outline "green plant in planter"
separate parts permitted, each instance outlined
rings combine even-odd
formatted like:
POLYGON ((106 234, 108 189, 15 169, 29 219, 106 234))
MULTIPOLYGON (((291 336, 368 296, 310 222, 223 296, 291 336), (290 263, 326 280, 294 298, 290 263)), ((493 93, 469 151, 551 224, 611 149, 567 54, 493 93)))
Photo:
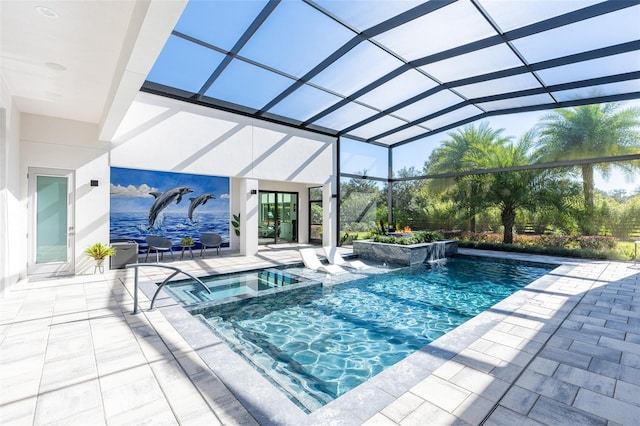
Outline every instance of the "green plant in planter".
POLYGON ((181 245, 186 247, 195 245, 194 244, 194 239, 191 237, 185 237, 181 238, 181 245))
POLYGON ((101 273, 104 272, 103 263, 107 257, 112 256, 116 254, 116 249, 108 245, 105 245, 101 243, 96 243, 85 249, 84 253, 88 256, 94 259, 94 274, 98 269, 101 273))
POLYGON ((379 235, 374 235, 373 241, 382 243, 391 244, 409 245, 423 243, 428 243, 436 241, 440 241, 444 238, 440 233, 433 231, 417 231, 413 236, 407 237, 402 237, 379 235))
POLYGON ((103 260, 108 257, 116 254, 116 248, 100 243, 95 243, 87 248, 84 253, 90 257, 96 260, 103 260))
POLYGON ((234 228, 235 235, 239 237, 240 235, 240 213, 236 214, 233 214, 233 219, 231 223, 234 228))

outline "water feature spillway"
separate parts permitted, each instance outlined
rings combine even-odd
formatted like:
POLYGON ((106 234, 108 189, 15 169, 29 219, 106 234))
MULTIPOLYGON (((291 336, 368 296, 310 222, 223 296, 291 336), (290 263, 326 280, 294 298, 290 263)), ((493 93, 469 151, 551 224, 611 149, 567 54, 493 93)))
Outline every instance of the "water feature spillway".
POLYGON ((353 252, 361 258, 376 261, 380 263, 390 263, 400 265, 415 265, 434 260, 441 259, 447 256, 451 256, 457 253, 458 245, 457 241, 449 240, 427 243, 408 245, 381 243, 375 242, 368 240, 357 240, 353 242, 353 252))
POLYGON ((446 256, 446 242, 442 241, 438 241, 431 244, 430 249, 428 249, 427 261, 432 262, 444 259, 446 256))

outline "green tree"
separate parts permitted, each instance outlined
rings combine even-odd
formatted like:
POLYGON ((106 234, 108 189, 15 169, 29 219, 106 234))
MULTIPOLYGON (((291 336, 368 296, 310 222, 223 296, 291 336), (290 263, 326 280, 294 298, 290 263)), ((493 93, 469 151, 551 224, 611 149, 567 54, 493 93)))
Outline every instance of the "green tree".
MULTIPOLYGON (((425 164, 425 173, 431 175, 474 170, 481 166, 470 161, 469 153, 472 149, 477 152, 482 151, 488 151, 493 145, 503 145, 509 142, 509 138, 502 136, 503 129, 494 130, 490 128, 488 122, 483 122, 477 127, 471 124, 448 134, 449 139, 444 141, 440 147, 434 150, 425 164)), ((430 180, 431 190, 455 202, 464 209, 469 220, 469 227, 472 232, 476 230, 476 215, 478 206, 483 204, 483 196, 481 189, 486 175, 477 175, 473 178, 461 176, 430 180)))
POLYGON ((517 221, 523 224, 534 224, 542 226, 544 231, 548 231, 558 234, 575 234, 579 233, 579 228, 578 223, 583 211, 582 204, 583 206, 582 188, 580 183, 572 179, 566 178, 564 169, 560 169, 555 172, 560 178, 553 183, 556 192, 561 199, 561 209, 557 208, 559 203, 542 203, 536 206, 535 210, 531 209, 525 209, 521 210, 517 221))
POLYGON ((342 231, 361 230, 369 230, 369 223, 375 224, 377 208, 380 204, 385 202, 385 197, 377 182, 369 179, 362 179, 352 178, 341 182, 340 226, 342 231), (352 229, 355 225, 358 229, 352 229))
MULTIPOLYGON (((423 196, 421 190, 425 185, 425 181, 420 179, 413 179, 411 180, 402 180, 393 183, 393 222, 405 226, 409 225, 413 227, 415 223, 424 223, 426 220, 426 213, 429 199, 423 196)), ((421 173, 413 167, 400 169, 397 173, 397 178, 409 178, 417 176, 421 173)))
POLYGON ((311 206, 311 223, 314 224, 321 224, 323 221, 323 207, 320 205, 313 203, 311 206))
MULTIPOLYGON (((560 169, 525 169, 523 170, 494 172, 485 176, 471 175, 467 179, 476 180, 483 198, 482 202, 484 206, 496 206, 500 211, 500 217, 504 232, 503 243, 508 244, 513 243, 513 231, 518 210, 525 209, 534 211, 543 206, 553 205, 561 209, 563 194, 557 190, 563 187, 559 182, 562 178, 560 169)), ((514 144, 505 144, 499 139, 488 145, 472 145, 465 155, 463 161, 476 169, 496 169, 507 168, 537 163, 539 153, 533 150, 535 143, 533 132, 529 132, 524 135, 514 144)))
MULTIPOLYGON (((554 161, 596 158, 640 153, 640 134, 638 129, 640 124, 640 110, 633 108, 621 110, 618 103, 579 106, 574 108, 560 109, 544 116, 539 122, 541 161, 554 161)), ((584 197, 584 220, 581 227, 584 234, 592 234, 596 231, 594 221, 594 169, 599 170, 606 178, 614 166, 628 173, 640 169, 640 161, 631 162, 603 163, 587 163, 579 166, 582 178, 584 197)))

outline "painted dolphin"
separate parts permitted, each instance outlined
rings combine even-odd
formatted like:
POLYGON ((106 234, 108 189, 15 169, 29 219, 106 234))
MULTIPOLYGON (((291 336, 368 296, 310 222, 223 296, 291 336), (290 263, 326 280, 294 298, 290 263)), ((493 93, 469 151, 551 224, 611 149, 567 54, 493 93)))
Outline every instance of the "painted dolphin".
POLYGON ((217 198, 212 194, 208 193, 206 193, 194 198, 190 198, 190 205, 188 211, 188 217, 190 221, 194 221, 192 219, 193 211, 194 211, 196 207, 206 204, 206 203, 209 199, 213 199, 217 198))
POLYGON ((155 197, 155 200, 149 212, 149 225, 147 229, 151 229, 153 226, 160 212, 171 204, 175 199, 177 205, 182 200, 182 196, 193 191, 190 188, 183 186, 172 188, 162 193, 154 192, 149 193, 155 197))

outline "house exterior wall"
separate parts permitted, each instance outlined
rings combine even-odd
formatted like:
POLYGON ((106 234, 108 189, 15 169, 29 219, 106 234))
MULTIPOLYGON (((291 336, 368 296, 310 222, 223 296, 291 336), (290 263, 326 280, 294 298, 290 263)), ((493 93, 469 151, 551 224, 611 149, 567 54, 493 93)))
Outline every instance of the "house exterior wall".
POLYGON ((333 152, 335 148, 335 139, 327 136, 315 134, 255 119, 145 93, 139 93, 114 137, 111 153, 111 166, 222 176, 292 182, 325 184, 333 174, 333 152))
POLYGON ((20 171, 18 162, 20 146, 20 114, 4 81, 0 79, 0 297, 18 281, 26 263, 26 224, 20 219, 26 217, 26 206, 20 199, 20 171))
MULTIPOLYGON (((83 253, 85 248, 97 242, 108 243, 109 236, 109 144, 98 140, 98 127, 94 124, 22 113, 21 124, 20 162, 21 198, 25 204, 28 197, 27 172, 30 167, 74 170, 75 198, 74 227, 75 251, 73 255, 76 275, 93 269, 93 265, 83 253), (99 180, 99 187, 90 187, 90 180, 99 180)), ((28 218, 26 213, 23 218, 25 230, 28 223, 28 218)), ((25 255, 29 252, 25 246, 25 255)))
MULTIPOLYGON (((139 93, 114 137, 111 152, 111 166, 231 177, 231 214, 243 211, 242 202, 252 203, 248 188, 258 182, 258 190, 272 190, 296 192, 300 193, 299 210, 299 242, 308 242, 308 186, 325 185, 335 179, 336 171, 334 162, 336 145, 334 138, 303 131, 243 116, 145 93, 139 93)), ((238 249, 244 254, 252 254, 257 250, 250 233, 242 232, 239 239, 231 230, 231 249, 238 249)), ((241 215, 242 226, 251 228, 257 221, 257 209, 248 208, 249 216, 241 215)))
POLYGON ((325 185, 336 178, 334 159, 336 144, 333 138, 144 93, 138 95, 112 141, 99 141, 99 125, 18 112, 8 91, 3 88, 1 109, 2 131, 0 190, 0 265, 1 291, 27 276, 28 246, 28 170, 32 167, 70 170, 74 171, 75 193, 75 274, 93 272, 93 266, 82 252, 90 244, 109 241, 110 166, 231 177, 231 213, 244 210, 243 222, 246 226, 256 223, 255 242, 243 243, 242 238, 252 238, 253 232, 247 232, 239 239, 235 239, 232 231, 232 248, 248 254, 257 249, 257 208, 243 208, 242 189, 260 189, 299 192, 300 242, 308 241, 307 219, 308 215, 308 186, 325 185), (90 187, 90 180, 99 180, 99 187, 90 187))

